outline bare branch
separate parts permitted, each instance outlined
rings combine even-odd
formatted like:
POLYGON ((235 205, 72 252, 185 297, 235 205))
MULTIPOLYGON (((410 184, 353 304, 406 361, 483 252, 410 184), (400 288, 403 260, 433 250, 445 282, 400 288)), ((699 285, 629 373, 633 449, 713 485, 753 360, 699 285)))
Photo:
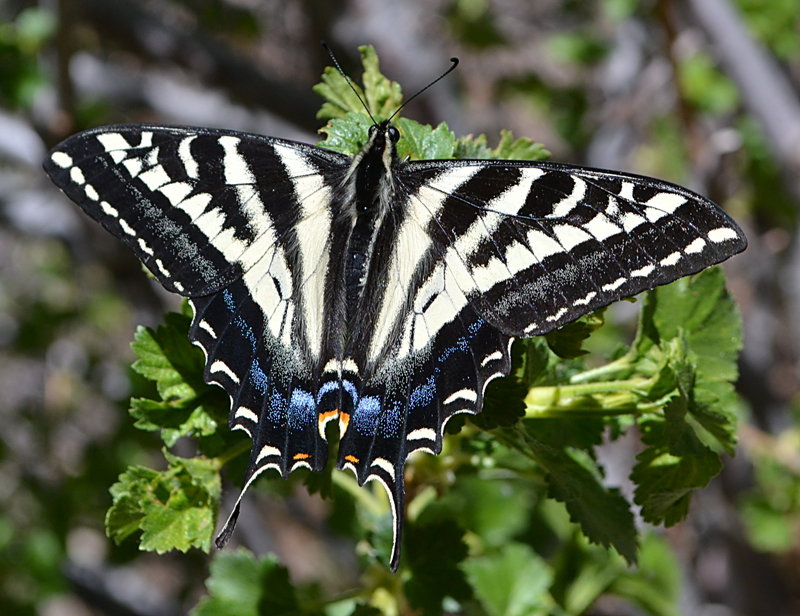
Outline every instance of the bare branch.
POLYGON ((781 166, 787 186, 795 195, 800 195, 800 101, 791 85, 773 58, 760 44, 751 37, 736 10, 728 0, 688 0, 690 5, 699 22, 715 45, 718 57, 728 75, 736 82, 746 107, 760 124, 777 160, 781 166))

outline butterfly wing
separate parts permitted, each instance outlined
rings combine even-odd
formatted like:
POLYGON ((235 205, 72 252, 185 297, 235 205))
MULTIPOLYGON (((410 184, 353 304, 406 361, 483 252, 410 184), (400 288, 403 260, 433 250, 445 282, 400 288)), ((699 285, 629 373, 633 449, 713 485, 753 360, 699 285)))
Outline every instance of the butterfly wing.
MULTIPOLYGON (((463 295, 457 303, 471 303, 488 322, 512 336, 542 335, 597 308, 701 270, 746 249, 746 238, 734 221, 714 203, 680 186, 636 175, 550 163, 454 161, 446 176, 469 177, 449 196, 429 230, 440 259, 439 267, 450 272, 447 276, 463 295)), ((412 176, 436 178, 427 185, 434 189, 443 181, 435 161, 409 164, 412 176)))
MULTIPOLYGON (((77 134, 56 147, 44 167, 57 185, 92 217, 131 248, 166 288, 188 297, 195 313, 189 337, 205 351, 205 381, 221 385, 231 397, 230 426, 250 434, 254 444, 245 481, 245 490, 260 472, 273 467, 283 475, 300 466, 321 470, 327 458, 324 432, 318 429, 316 396, 323 357, 325 284, 329 265, 330 229, 336 203, 330 192, 346 171, 349 159, 336 153, 293 142, 221 130, 134 125, 105 127, 77 134)), ((224 543, 234 526, 241 496, 218 542, 224 543)))
POLYGON ((418 449, 439 453, 444 423, 456 413, 480 413, 485 389, 490 379, 508 374, 510 367, 509 346, 514 337, 540 335, 607 304, 698 271, 745 249, 746 239, 735 223, 713 203, 679 186, 639 176, 555 164, 496 161, 425 161, 404 164, 394 172, 402 205, 394 213, 391 245, 384 237, 386 257, 371 274, 362 335, 350 352, 356 363, 366 367, 363 387, 340 445, 339 465, 355 471, 361 483, 376 479, 386 487, 392 501, 396 535, 392 563, 396 567, 399 534, 402 527, 403 468, 407 455, 418 449))

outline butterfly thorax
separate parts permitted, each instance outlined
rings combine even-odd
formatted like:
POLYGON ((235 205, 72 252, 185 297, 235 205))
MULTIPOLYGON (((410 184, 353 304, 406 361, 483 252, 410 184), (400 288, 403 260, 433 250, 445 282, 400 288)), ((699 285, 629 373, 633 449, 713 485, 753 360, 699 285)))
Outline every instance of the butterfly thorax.
POLYGON ((353 314, 361 298, 368 277, 376 240, 382 228, 394 191, 392 169, 397 160, 395 146, 399 135, 391 123, 385 122, 371 126, 368 142, 359 154, 355 156, 345 179, 344 201, 342 209, 352 217, 352 229, 345 263, 346 299, 349 314, 353 314))

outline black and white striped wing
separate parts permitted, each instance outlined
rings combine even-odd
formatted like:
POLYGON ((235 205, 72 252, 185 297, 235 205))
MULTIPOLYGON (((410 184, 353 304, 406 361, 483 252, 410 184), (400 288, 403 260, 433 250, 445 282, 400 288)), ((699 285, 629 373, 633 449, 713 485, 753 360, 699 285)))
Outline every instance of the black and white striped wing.
POLYGON ((497 161, 422 161, 401 165, 393 175, 405 202, 389 246, 369 296, 374 308, 363 321, 363 344, 349 350, 357 365, 366 366, 363 389, 340 445, 339 465, 353 468, 361 482, 378 479, 393 496, 395 516, 402 515, 402 470, 406 457, 416 449, 440 452, 444 422, 455 413, 480 413, 486 386, 491 379, 508 374, 510 366, 509 346, 514 337, 541 335, 607 304, 698 271, 745 249, 746 239, 739 228, 717 205, 679 186, 639 176, 556 164, 497 161))
MULTIPOLYGON (((442 203, 416 200, 430 218, 426 231, 430 239, 430 255, 439 260, 418 289, 415 302, 428 302, 445 288, 455 307, 471 304, 484 319, 511 337, 541 335, 598 308, 716 264, 745 249, 746 238, 734 221, 714 203, 680 186, 637 175, 551 163, 452 161, 443 172, 440 162, 409 163, 407 184, 420 183, 425 192, 446 195, 442 203)), ((444 319, 445 311, 431 306, 418 317, 420 323, 444 319)), ((427 337, 425 328, 411 329, 412 346, 427 337)))
MULTIPOLYGON (((221 385, 231 397, 230 426, 247 432, 254 441, 245 487, 266 468, 275 468, 284 475, 301 465, 318 471, 325 465, 327 448, 318 426, 315 395, 321 371, 323 306, 333 199, 330 192, 346 171, 350 159, 335 153, 298 143, 228 131, 134 125, 105 127, 73 136, 55 148, 44 167, 58 186, 93 218, 130 247, 166 288, 188 297, 195 313, 189 337, 206 353, 205 381, 221 385)), ((239 502, 226 529, 231 531, 239 502)))

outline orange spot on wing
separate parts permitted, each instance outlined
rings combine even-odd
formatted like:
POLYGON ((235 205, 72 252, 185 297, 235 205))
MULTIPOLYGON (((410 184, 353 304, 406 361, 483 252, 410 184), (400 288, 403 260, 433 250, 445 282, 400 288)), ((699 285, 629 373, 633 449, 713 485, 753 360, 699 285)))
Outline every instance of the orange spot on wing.
POLYGON ((293 456, 294 461, 295 460, 305 460, 311 458, 310 454, 304 453, 298 453, 293 456))
POLYGON ((338 412, 338 408, 333 410, 329 411, 319 414, 319 422, 324 423, 333 418, 337 416, 338 412))
POLYGON ((350 414, 343 412, 342 411, 339 415, 339 421, 342 432, 346 429, 349 423, 350 418, 350 414))
POLYGON ((347 454, 344 459, 349 462, 356 464, 359 462, 359 458, 350 454, 347 454))

